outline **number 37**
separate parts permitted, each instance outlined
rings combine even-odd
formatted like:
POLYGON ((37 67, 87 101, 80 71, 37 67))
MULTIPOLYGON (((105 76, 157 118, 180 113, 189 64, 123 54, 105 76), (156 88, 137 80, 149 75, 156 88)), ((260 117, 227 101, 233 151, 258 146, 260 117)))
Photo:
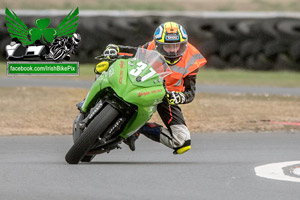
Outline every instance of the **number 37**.
MULTIPOLYGON (((138 63, 137 64, 138 67, 136 69, 132 69, 130 72, 130 74, 136 77, 140 75, 142 72, 147 66, 148 65, 142 62, 140 62, 138 63)), ((141 80, 142 83, 144 81, 156 74, 155 69, 154 71, 152 67, 148 69, 150 70, 150 72, 142 77, 141 80)))

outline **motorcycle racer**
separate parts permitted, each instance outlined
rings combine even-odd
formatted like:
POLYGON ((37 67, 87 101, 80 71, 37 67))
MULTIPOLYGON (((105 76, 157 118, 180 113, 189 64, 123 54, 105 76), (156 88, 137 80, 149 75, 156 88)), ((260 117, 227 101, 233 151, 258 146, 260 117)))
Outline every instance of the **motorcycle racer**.
MULTIPOLYGON (((165 77, 165 85, 167 90, 167 94, 162 103, 158 104, 157 110, 166 128, 156 123, 147 123, 139 129, 137 133, 131 136, 124 141, 133 152, 135 149, 135 142, 141 134, 157 142, 159 142, 174 150, 173 154, 181 154, 191 149, 191 138, 190 133, 186 125, 185 120, 179 105, 189 103, 193 101, 195 94, 197 73, 199 68, 203 66, 207 61, 195 47, 188 42, 188 35, 184 28, 180 24, 173 22, 167 22, 158 26, 154 33, 154 39, 141 47, 146 49, 158 51, 166 60, 172 72, 169 76, 165 77)), ((137 48, 133 47, 127 47, 109 44, 103 54, 109 58, 113 58, 120 54, 134 54, 137 48)), ((108 64, 104 66, 102 62, 100 62, 95 69, 96 74, 99 74, 108 68, 108 64)))

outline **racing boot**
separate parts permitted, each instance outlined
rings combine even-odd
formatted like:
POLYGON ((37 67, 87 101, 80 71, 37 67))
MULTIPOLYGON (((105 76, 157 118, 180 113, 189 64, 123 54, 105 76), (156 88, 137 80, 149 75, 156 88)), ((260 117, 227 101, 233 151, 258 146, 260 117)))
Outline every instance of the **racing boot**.
POLYGON ((191 149, 191 140, 190 133, 185 124, 179 124, 177 125, 171 125, 169 129, 162 128, 160 138, 160 142, 166 146, 174 150, 173 153, 174 154, 182 154, 186 152, 191 149))
POLYGON ((124 140, 124 143, 128 145, 131 151, 135 151, 135 142, 138 138, 140 134, 138 132, 134 134, 124 140))
POLYGON ((157 142, 160 142, 160 136, 161 128, 162 126, 155 123, 146 123, 145 125, 138 130, 138 132, 132 135, 126 139, 125 138, 124 143, 128 145, 130 149, 130 150, 134 151, 135 149, 135 142, 138 138, 140 134, 142 134, 151 139, 157 142))
MULTIPOLYGON (((168 130, 164 128, 160 125, 155 123, 148 123, 142 127, 139 131, 140 133, 153 140, 164 144, 170 147, 168 144, 165 144, 165 140, 168 138, 169 142, 175 140, 173 139, 169 139, 174 137, 174 135, 170 134, 169 130, 168 130)), ((174 150, 173 154, 182 154, 186 152, 191 149, 191 140, 189 139, 188 141, 187 139, 181 147, 173 148, 174 150)), ((175 130, 172 126, 171 129, 172 130, 175 132, 176 128, 175 130)), ((172 142, 175 143, 177 142, 172 142)))
POLYGON ((173 153, 174 155, 178 154, 182 154, 186 152, 191 149, 191 140, 188 140, 183 144, 184 145, 178 148, 174 148, 174 152, 173 153))

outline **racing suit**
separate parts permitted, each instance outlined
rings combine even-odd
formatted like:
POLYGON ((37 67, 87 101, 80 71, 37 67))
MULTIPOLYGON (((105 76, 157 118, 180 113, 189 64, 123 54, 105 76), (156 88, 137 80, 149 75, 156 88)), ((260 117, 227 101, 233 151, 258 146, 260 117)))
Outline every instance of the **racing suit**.
MULTIPOLYGON (((181 148, 186 147, 190 148, 191 142, 191 138, 190 133, 186 125, 184 117, 180 108, 178 105, 170 105, 167 99, 165 97, 162 103, 158 104, 157 110, 166 127, 165 128, 155 123, 147 123, 137 132, 139 133, 133 136, 135 141, 140 133, 153 140, 161 143, 170 148, 175 149, 174 154, 183 153, 186 151, 180 151, 181 148)), ((178 62, 174 65, 169 66, 172 71, 171 75, 165 77, 165 84, 168 92, 174 91, 183 93, 185 99, 184 104, 192 102, 195 96, 196 84, 196 76, 199 68, 203 66, 206 62, 206 60, 195 47, 188 43, 187 50, 178 62)), ((136 47, 118 46, 121 55, 134 55, 137 49, 136 47)), ((155 50, 154 41, 150 41, 141 47, 150 50, 155 50)), ((135 146, 128 144, 131 150, 135 151, 135 146)))

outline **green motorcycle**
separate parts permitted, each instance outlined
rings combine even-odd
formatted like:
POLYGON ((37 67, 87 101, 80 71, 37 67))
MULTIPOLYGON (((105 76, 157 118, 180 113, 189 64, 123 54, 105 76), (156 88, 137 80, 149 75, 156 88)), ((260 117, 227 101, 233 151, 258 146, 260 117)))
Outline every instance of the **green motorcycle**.
POLYGON ((119 144, 124 140, 139 130, 151 117, 156 110, 157 104, 161 103, 166 93, 163 78, 172 72, 166 63, 165 59, 157 52, 139 48, 135 56, 131 58, 119 56, 111 65, 108 70, 102 73, 93 84, 83 104, 80 108, 80 112, 74 121, 73 128, 73 136, 74 144, 66 154, 65 159, 69 164, 77 164, 80 162, 89 162, 98 154, 109 152, 114 149, 120 148, 119 144))

